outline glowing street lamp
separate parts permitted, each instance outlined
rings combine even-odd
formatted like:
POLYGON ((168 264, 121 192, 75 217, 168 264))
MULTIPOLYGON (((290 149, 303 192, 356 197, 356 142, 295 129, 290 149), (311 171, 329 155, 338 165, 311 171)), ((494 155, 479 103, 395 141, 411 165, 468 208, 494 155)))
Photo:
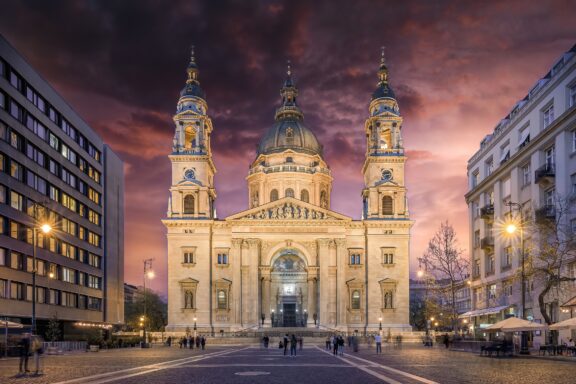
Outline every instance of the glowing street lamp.
POLYGON ((147 277, 150 279, 154 278, 155 275, 152 269, 152 263, 153 259, 152 258, 144 260, 144 293, 143 291, 144 297, 144 315, 141 319, 143 323, 143 336, 144 340, 141 348, 146 348, 148 347, 147 343, 146 332, 147 325, 146 321, 147 317, 147 298, 146 283, 147 277))
MULTIPOLYGON (((520 222, 519 225, 512 221, 505 225, 505 231, 508 235, 513 236, 519 235, 520 239, 521 265, 521 283, 522 287, 521 292, 521 304, 522 308, 521 315, 521 319, 526 319, 526 293, 525 270, 524 236, 522 225, 523 222, 522 205, 511 201, 505 204, 508 205, 510 210, 510 220, 512 220, 512 211, 513 207, 517 209, 519 213, 520 222)), ((521 345, 520 354, 529 354, 528 345, 527 346, 528 336, 526 330, 521 333, 521 345)))
POLYGON ((36 334, 36 313, 37 289, 36 285, 37 265, 37 232, 39 227, 44 234, 47 234, 51 232, 52 228, 49 224, 45 223, 39 226, 37 222, 37 203, 34 203, 33 207, 34 223, 32 227, 33 243, 33 258, 32 281, 32 334, 36 334))

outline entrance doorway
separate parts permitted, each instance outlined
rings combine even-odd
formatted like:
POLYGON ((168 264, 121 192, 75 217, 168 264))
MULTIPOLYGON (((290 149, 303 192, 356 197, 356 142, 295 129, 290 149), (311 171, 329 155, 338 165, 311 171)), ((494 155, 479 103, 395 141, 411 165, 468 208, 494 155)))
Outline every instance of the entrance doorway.
POLYGON ((294 303, 284 303, 283 306, 283 326, 286 327, 296 327, 296 304, 294 303))

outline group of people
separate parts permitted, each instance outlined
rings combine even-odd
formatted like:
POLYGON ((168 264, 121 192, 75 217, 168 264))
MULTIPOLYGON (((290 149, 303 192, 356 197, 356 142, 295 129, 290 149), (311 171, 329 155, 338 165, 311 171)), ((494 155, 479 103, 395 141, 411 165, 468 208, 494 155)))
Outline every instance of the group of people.
MULTIPOLYGON (((188 335, 187 337, 182 337, 179 341, 179 345, 180 349, 184 348, 185 349, 193 349, 195 345, 197 349, 201 349, 204 350, 206 345, 206 338, 203 336, 198 335, 195 339, 192 335, 188 335)), ((169 347, 171 344, 171 340, 169 337, 170 341, 168 344, 169 347)))
POLYGON ((30 372, 28 368, 28 364, 29 358, 32 354, 34 356, 35 366, 35 370, 34 375, 41 375, 42 373, 40 366, 40 357, 44 352, 43 345, 43 341, 40 336, 34 335, 29 334, 31 333, 24 333, 18 343, 20 360, 19 361, 19 375, 24 375, 30 372))
MULTIPOLYGON (((345 343, 344 339, 342 335, 332 335, 326 339, 326 350, 332 350, 333 355, 337 356, 338 355, 343 356, 345 343)), ((348 343, 349 346, 351 346, 353 342, 351 338, 349 338, 348 343)))
POLYGON ((284 350, 283 351, 283 355, 287 355, 288 347, 289 344, 290 346, 290 356, 296 356, 296 352, 299 345, 300 350, 302 350, 303 346, 303 340, 301 336, 297 337, 293 333, 290 337, 287 333, 283 338, 279 343, 279 348, 284 350))

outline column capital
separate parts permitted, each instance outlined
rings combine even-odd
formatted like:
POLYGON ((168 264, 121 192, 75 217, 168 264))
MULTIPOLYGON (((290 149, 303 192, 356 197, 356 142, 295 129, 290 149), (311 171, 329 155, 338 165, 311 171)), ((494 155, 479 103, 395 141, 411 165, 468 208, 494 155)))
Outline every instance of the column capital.
POLYGON ((232 241, 232 245, 236 248, 238 248, 242 246, 242 244, 244 241, 243 239, 235 238, 233 238, 232 241))
POLYGON ((328 238, 321 238, 316 240, 319 246, 321 247, 325 247, 329 246, 332 240, 328 238))
POLYGON ((338 248, 342 248, 345 247, 346 243, 346 239, 335 239, 334 241, 336 245, 338 248))
POLYGON ((252 238, 248 238, 250 239, 246 239, 245 241, 248 245, 251 248, 259 246, 261 244, 261 240, 260 239, 252 238))

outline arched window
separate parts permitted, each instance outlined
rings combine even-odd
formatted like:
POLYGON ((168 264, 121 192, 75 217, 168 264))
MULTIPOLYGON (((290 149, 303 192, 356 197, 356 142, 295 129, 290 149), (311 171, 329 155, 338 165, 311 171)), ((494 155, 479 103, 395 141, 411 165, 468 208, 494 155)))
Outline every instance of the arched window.
POLYGON ((290 188, 289 188, 287 189, 286 189, 285 193, 285 197, 292 197, 293 199, 294 195, 294 190, 290 188))
POLYGON ((270 193, 270 200, 271 202, 274 201, 278 200, 278 191, 275 189, 273 189, 270 193))
POLYGON ((355 290, 352 292, 352 296, 351 305, 352 309, 360 309, 360 294, 359 290, 355 290))
POLYGON ((184 143, 184 147, 185 149, 189 149, 195 146, 196 136, 196 132, 193 126, 186 126, 184 130, 185 134, 184 143))
POLYGON ((382 199, 382 214, 385 215, 393 215, 393 201, 392 197, 388 196, 384 196, 382 199))
POLYGON ((195 200, 193 195, 186 195, 184 199, 184 214, 194 214, 195 206, 195 200))
POLYGON ((222 290, 219 290, 217 296, 217 305, 218 309, 227 309, 227 296, 226 291, 222 290))
POLYGON ((301 193, 300 200, 307 203, 309 202, 309 192, 305 189, 301 191, 301 193))

